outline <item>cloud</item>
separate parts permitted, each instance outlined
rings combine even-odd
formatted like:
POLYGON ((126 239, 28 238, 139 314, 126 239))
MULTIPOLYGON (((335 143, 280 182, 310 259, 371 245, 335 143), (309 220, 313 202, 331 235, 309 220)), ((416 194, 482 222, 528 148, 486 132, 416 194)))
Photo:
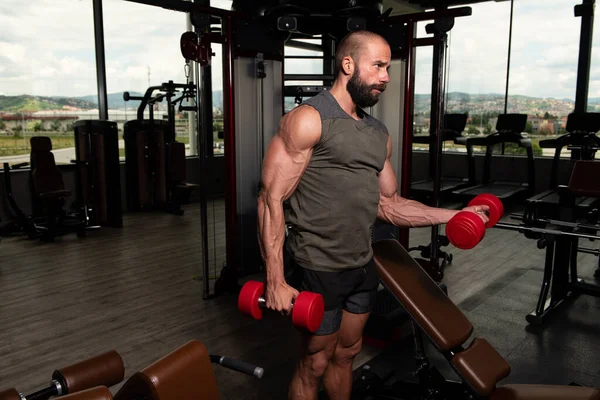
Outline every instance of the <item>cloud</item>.
MULTIPOLYGON (((34 6, 20 0, 2 0, 0 7, 0 62, 0 91, 6 95, 30 94, 48 96, 76 96, 95 95, 97 91, 92 1, 70 0, 39 0, 34 6)), ((103 7, 108 92, 119 92, 128 90, 144 92, 148 85, 148 68, 150 72, 150 84, 155 85, 168 81, 185 81, 184 60, 179 49, 180 35, 187 30, 185 13, 119 0, 104 0, 103 7)), ((213 59, 213 83, 216 87, 221 85, 222 73, 220 44, 214 51, 218 53, 213 59)), ((230 8, 231 0, 213 0, 211 5, 223 8, 230 8)))
MULTIPOLYGON (((97 92, 92 1, 78 0, 40 0, 33 3, 20 0, 1 0, 0 5, 0 85, 0 92, 9 95, 25 94, 75 96, 93 95, 97 92)), ((170 80, 184 82, 184 60, 179 51, 179 36, 187 29, 185 13, 119 0, 104 0, 105 49, 108 92, 136 91, 143 92, 146 88, 170 80)), ((510 94, 574 99, 581 18, 574 17, 573 8, 579 1, 549 0, 515 1, 511 63, 510 94)), ((505 93, 510 2, 485 2, 472 5, 472 16, 457 18, 449 37, 447 90, 474 93, 505 93)), ((419 48, 417 55, 416 93, 430 93, 432 48, 419 48)), ((594 30, 594 46, 590 79, 590 97, 600 97, 600 28, 594 30)), ((321 73, 321 63, 313 61, 290 60, 286 64, 287 73, 321 73)), ((213 58, 213 88, 218 89, 222 84, 221 46, 214 46, 217 55, 213 58)), ((212 0, 211 5, 229 9, 231 4, 230 0, 212 0)), ((418 24, 419 36, 425 36, 424 22, 418 24)), ((295 48, 295 54, 313 54, 295 48)))
MULTIPOLYGON (((568 98, 574 99, 576 82, 581 18, 574 17, 573 7, 578 2, 566 2, 562 0, 515 1, 511 50, 509 94, 543 97, 568 98)), ((448 91, 458 91, 472 93, 505 93, 510 11, 510 2, 485 2, 471 5, 473 11, 472 16, 457 18, 449 37, 448 91)), ((431 69, 431 52, 416 59, 424 65, 417 64, 416 88, 418 93, 430 93, 431 78, 425 71, 431 69)), ((594 34, 592 58, 592 76, 600 78, 600 29, 595 29, 594 34)), ((600 80, 590 82, 590 97, 600 96, 600 80)), ((423 28, 420 35, 425 35, 423 28)))

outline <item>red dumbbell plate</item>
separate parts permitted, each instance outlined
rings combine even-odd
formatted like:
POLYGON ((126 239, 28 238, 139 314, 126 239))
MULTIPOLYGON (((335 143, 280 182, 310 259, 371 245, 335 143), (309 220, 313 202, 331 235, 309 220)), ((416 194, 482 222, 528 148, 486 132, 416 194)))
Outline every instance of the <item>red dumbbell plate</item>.
POLYGON ((504 213, 504 209, 503 204, 500 199, 493 195, 489 194, 482 194, 477 196, 469 202, 468 206, 485 205, 489 206, 489 221, 486 225, 486 227, 490 228, 494 226, 502 217, 504 213))
POLYGON ((250 281, 243 285, 238 298, 238 309, 243 313, 257 320, 263 319, 263 312, 258 303, 259 298, 264 295, 265 287, 264 282, 250 281))
POLYGON ((463 250, 473 248, 483 239, 485 232, 485 227, 483 221, 480 216, 472 212, 461 211, 452 218, 446 226, 446 235, 450 242, 456 247, 463 250))
POLYGON ((310 332, 315 332, 320 327, 324 313, 324 302, 323 297, 319 294, 311 292, 302 292, 295 298, 292 314, 292 321, 294 326, 298 328, 307 330, 310 332))

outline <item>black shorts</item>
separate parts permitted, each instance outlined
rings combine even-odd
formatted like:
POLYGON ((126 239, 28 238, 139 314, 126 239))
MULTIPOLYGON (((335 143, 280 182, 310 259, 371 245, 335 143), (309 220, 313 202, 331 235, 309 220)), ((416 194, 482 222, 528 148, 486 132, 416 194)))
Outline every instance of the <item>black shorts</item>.
POLYGON ((319 293, 323 296, 325 305, 325 313, 320 328, 313 334, 318 335, 332 334, 340 329, 344 309, 349 313, 360 314, 371 312, 375 302, 379 279, 373 259, 366 266, 333 272, 315 271, 295 265, 295 287, 300 291, 308 291, 319 293))

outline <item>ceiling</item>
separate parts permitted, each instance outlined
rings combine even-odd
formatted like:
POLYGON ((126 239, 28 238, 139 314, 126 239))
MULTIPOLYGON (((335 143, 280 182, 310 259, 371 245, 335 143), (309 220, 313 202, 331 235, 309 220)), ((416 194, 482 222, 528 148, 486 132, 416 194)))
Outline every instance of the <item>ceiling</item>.
MULTIPOLYGON (((390 8, 393 8, 393 15, 412 13, 429 9, 439 6, 451 7, 491 1, 492 0, 383 0, 383 7, 384 11, 390 8)), ((496 1, 510 1, 508 0, 493 0, 496 1)))

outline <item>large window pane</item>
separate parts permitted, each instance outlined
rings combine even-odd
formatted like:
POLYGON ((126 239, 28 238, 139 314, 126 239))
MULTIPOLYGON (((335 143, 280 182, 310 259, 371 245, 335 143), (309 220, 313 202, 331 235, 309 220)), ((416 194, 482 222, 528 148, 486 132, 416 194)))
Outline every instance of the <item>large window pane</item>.
MULTIPOLYGON (((538 144, 539 140, 554 137, 566 133, 565 128, 568 114, 574 111, 581 18, 574 16, 574 6, 582 2, 573 0, 531 0, 527 1, 516 1, 514 5, 513 31, 508 99, 508 112, 528 114, 528 123, 526 131, 533 141, 536 155, 554 156, 554 149, 541 149, 538 144)), ((565 156, 570 153, 565 148, 561 154, 565 156)))
MULTIPOLYGON (((187 30, 185 13, 118 0, 104 1, 105 41, 109 119, 116 122, 119 129, 121 158, 124 158, 124 143, 122 139, 123 125, 126 121, 135 119, 139 101, 123 101, 123 93, 127 91, 134 96, 142 96, 150 86, 158 86, 169 81, 176 83, 187 83, 184 66, 185 62, 180 50, 180 35, 187 30), (149 21, 161 21, 153 24, 149 21)), ((176 120, 177 140, 186 143, 189 148, 188 123, 188 113, 177 113, 176 120)), ((154 105, 154 119, 160 120, 167 119, 168 112, 167 104, 164 100, 154 105)), ((149 119, 149 107, 145 107, 144 119, 149 119)), ((160 92, 154 92, 155 96, 160 92)))
MULTIPOLYGON (((449 35, 447 60, 446 113, 468 113, 469 117, 464 134, 476 136, 490 134, 495 128, 491 119, 503 112, 509 37, 510 2, 488 2, 472 4, 472 16, 457 18, 454 26, 449 35)), ((450 150, 455 147, 449 144, 446 149, 450 150)), ((474 149, 479 152, 484 149, 474 149)))
MULTIPOLYGON (((431 99, 433 50, 432 46, 416 47, 415 66, 415 90, 413 112, 413 136, 430 136, 431 99)), ((429 150, 429 144, 419 143, 417 138, 413 144, 413 150, 429 150)))
POLYGON ((92 1, 54 0, 41 0, 34 3, 17 0, 3 0, 0 4, 0 93, 0 162, 18 162, 29 161, 29 139, 33 136, 48 136, 52 139, 56 163, 68 163, 75 158, 73 124, 78 119, 98 119, 92 1))

